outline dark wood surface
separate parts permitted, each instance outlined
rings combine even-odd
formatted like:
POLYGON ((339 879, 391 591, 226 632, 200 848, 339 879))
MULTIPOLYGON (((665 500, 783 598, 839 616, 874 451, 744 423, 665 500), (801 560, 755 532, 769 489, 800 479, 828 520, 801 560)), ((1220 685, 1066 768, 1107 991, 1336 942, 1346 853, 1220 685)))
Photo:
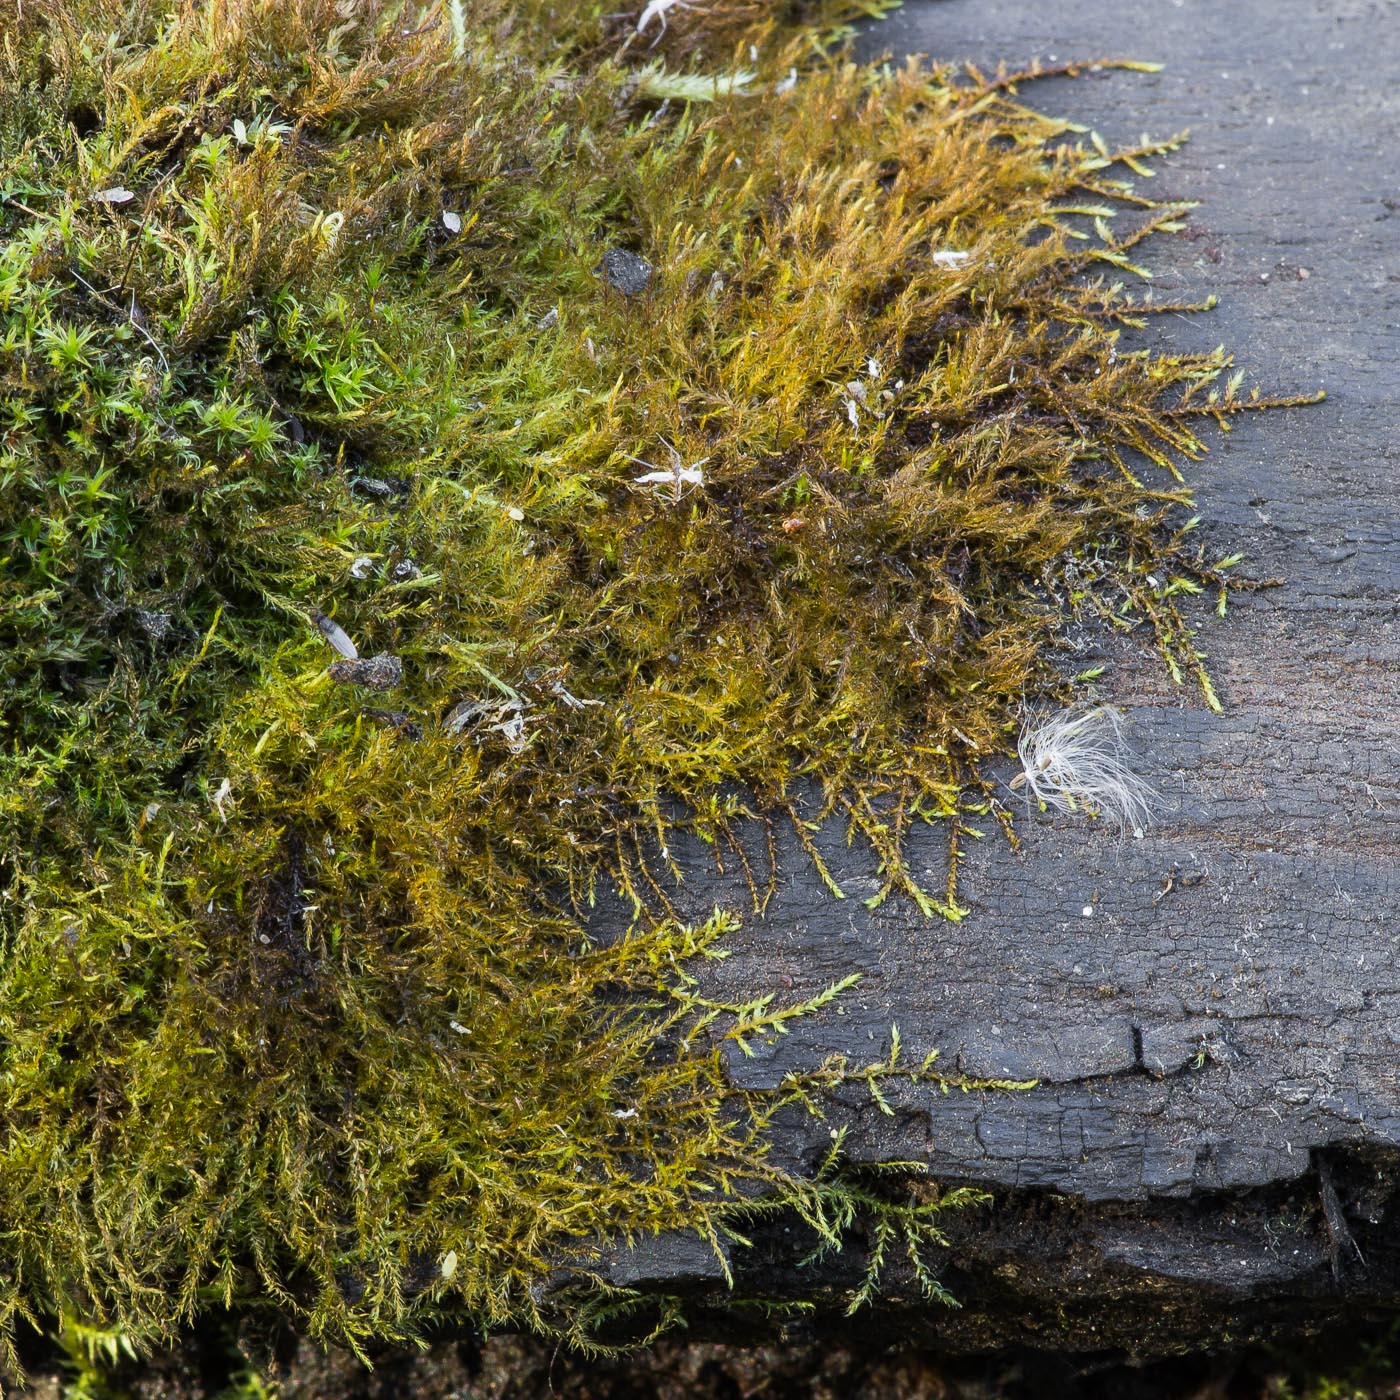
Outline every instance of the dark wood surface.
MULTIPOLYGON (((1156 164, 1154 195, 1202 201, 1185 234, 1159 237, 1147 255, 1161 297, 1221 296, 1210 316, 1159 318, 1146 341, 1169 348, 1231 347, 1251 382, 1282 391, 1327 389, 1325 405, 1249 418, 1190 470, 1210 541, 1284 586, 1234 600, 1224 621, 1201 608, 1201 641, 1227 712, 1213 715, 1192 688, 1174 688, 1146 638, 1066 657, 1074 669, 1105 663, 1104 693, 1130 712, 1144 767, 1167 797, 1158 825, 1139 841, 1064 817, 1022 819, 1019 854, 994 834, 974 847, 965 870, 963 923, 927 922, 905 902, 867 911, 871 870, 834 827, 823 838, 850 898, 833 901, 797 851, 784 851, 782 892, 709 974, 714 993, 799 998, 855 971, 864 979, 834 1006, 733 1066, 737 1079, 764 1084, 837 1052, 860 1064, 882 1057, 896 1022, 912 1059, 937 1048, 944 1064, 972 1075, 1040 1079, 1031 1092, 952 1093, 896 1086, 890 1118, 853 1091, 841 1113, 856 1160, 924 1160, 939 1177, 999 1188, 998 1207, 959 1226, 962 1287, 991 1330, 937 1321, 933 1330, 994 1346, 998 1277, 1020 1271, 1025 1299, 1053 1300, 1058 1269, 1073 1255, 1088 1297, 1174 1286, 1313 1298, 1325 1312, 1329 1290, 1400 1299, 1400 1271, 1386 1265, 1381 1233, 1400 1230, 1391 1154, 1400 1141, 1400 363, 1400 6, 1377 0, 912 0, 864 36, 862 49, 1011 64, 1122 56, 1165 62, 1162 73, 1107 72, 1031 84, 1022 95, 1036 107, 1087 122, 1111 143, 1193 129, 1188 146, 1156 164)), ((794 1116, 784 1151, 812 1161, 832 1129, 794 1116)), ((727 896, 696 858, 689 898, 696 908, 727 896)), ((943 836, 930 830, 917 845, 934 887, 941 883, 943 836)), ((1176 1342, 1207 1325, 1184 1307, 1176 1342)))

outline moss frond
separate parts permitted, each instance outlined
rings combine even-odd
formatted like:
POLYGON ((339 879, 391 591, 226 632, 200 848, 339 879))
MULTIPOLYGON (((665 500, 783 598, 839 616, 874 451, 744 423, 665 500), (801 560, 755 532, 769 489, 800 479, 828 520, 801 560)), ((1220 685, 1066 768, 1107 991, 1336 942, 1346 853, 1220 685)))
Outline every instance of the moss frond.
MULTIPOLYGON (((0 696, 0 1320, 65 1315, 151 1342, 215 1302, 276 1301, 320 1338, 401 1338, 443 1310, 543 1323, 540 1288, 557 1262, 606 1239, 687 1226, 715 1238, 743 1186, 801 1193, 764 1155, 770 1104, 729 1089, 714 1032, 730 1016, 740 1037, 782 1029, 782 1007, 713 1007, 690 996, 684 962, 714 953, 727 919, 692 928, 665 917, 668 831, 683 822, 722 845, 749 808, 808 824, 840 812, 871 843, 891 891, 958 918, 955 875, 935 898, 917 887, 900 854, 911 821, 955 819, 980 762, 1009 745, 1024 696, 1044 690, 1062 595, 1120 625, 1144 620, 1178 670, 1205 674, 1176 597, 1223 580, 1185 534, 1179 463, 1203 450, 1196 426, 1255 405, 1215 383, 1230 359, 1120 350, 1116 325, 1154 309, 1122 292, 1142 238, 1182 217, 1144 202, 1123 176, 1168 147, 1111 152, 1020 106, 1008 81, 854 64, 830 46, 841 25, 882 5, 729 0, 673 6, 656 47, 612 6, 457 0, 443 10, 378 0, 5 1, 0 59, 0 696), (582 920, 603 879, 636 898, 638 926, 611 947, 590 943, 582 920)), ((880 1247, 916 1241, 925 1213, 886 1216, 880 1247)))

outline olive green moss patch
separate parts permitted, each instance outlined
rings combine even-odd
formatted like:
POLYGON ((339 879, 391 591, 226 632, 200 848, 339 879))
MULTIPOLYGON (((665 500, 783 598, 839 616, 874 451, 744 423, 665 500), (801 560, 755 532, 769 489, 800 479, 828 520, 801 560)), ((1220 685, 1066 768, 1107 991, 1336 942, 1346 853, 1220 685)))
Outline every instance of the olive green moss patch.
POLYGON ((933 1240, 939 1196, 894 1206, 834 1176, 804 1186, 765 1162, 768 1116, 785 1097, 817 1095, 832 1069, 767 1100, 728 1089, 718 1040, 773 1030, 793 1007, 719 1013, 693 997, 686 960, 715 954, 730 917, 688 928, 668 916, 668 831, 679 821, 749 868, 761 903, 769 874, 736 840, 748 802, 772 821, 848 820, 873 848, 887 887, 955 919, 959 822, 994 801, 977 765, 1007 748, 1024 701, 1055 682, 1044 658, 1070 607, 1122 627, 1147 625, 1176 672, 1206 678, 1177 595, 1224 586, 1224 564, 1194 550, 1173 460, 1200 451, 1194 425, 1248 406, 1215 381, 1228 359, 1119 351, 1116 328, 1154 308, 1118 289, 1141 238, 1178 220, 1124 183, 1158 150, 1103 151, 1017 105, 1008 84, 918 67, 862 69, 824 48, 859 7, 729 1, 642 8, 455 0, 443 11, 369 0, 4 1, 0 62, 0 1312, 83 1318, 151 1342, 217 1303, 272 1302, 322 1338, 402 1338, 439 1315, 538 1324, 549 1271, 601 1240, 684 1226, 719 1240, 752 1190, 793 1202, 835 1240, 857 1205, 877 1212, 879 1241, 933 1240), (918 890, 901 860, 902 835, 918 820, 944 821, 955 849, 947 889, 918 890), (636 900, 636 928, 611 947, 590 942, 580 922, 602 881, 636 900))

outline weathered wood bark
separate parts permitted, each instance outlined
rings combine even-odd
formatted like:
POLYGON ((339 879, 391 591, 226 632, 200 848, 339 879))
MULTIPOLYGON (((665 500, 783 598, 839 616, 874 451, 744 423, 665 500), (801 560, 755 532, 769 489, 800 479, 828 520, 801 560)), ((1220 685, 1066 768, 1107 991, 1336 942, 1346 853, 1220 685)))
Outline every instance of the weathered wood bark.
MULTIPOLYGON (((1042 1346, 1166 1350, 1400 1298, 1400 626, 1400 337, 1400 14, 1381 0, 1041 0, 909 0, 900 15, 868 32, 864 47, 995 62, 1129 56, 1166 62, 1161 75, 1114 73, 1037 83, 1027 100, 1094 125, 1110 142, 1195 129, 1184 152, 1159 163, 1153 194, 1203 201, 1185 234, 1157 239, 1150 254, 1159 296, 1222 295, 1214 315, 1158 320, 1149 342, 1202 349, 1223 341, 1266 388, 1329 391, 1324 406, 1245 421, 1191 474, 1212 540, 1284 586, 1236 600, 1222 622, 1202 610, 1202 642, 1228 712, 1213 716, 1190 689, 1175 689, 1148 648, 1086 641, 1072 668, 1104 662, 1110 694, 1134 716, 1139 748, 1169 801, 1161 825, 1137 842, 1064 818, 1024 820, 1019 854, 993 835, 970 852, 962 889, 974 912, 961 924, 930 923, 896 902, 868 912, 869 870, 832 829, 823 842, 851 898, 833 902, 799 852, 785 851, 783 891, 710 976, 717 994, 804 996, 855 970, 864 978, 839 1004, 733 1068, 743 1083, 768 1083, 837 1052, 860 1064, 880 1058, 896 1022, 913 1059, 932 1049, 968 1075, 1039 1078, 1035 1091, 958 1094, 895 1087, 891 1119, 854 1091, 844 1111, 856 1159, 926 1161, 938 1178, 994 1188, 994 1206, 953 1219, 947 1279, 965 1308, 954 1313, 897 1286, 858 1327, 979 1350, 1036 1338, 1042 1346)), ((707 1251, 666 1242, 621 1261, 618 1280, 694 1293, 693 1316, 733 1317, 707 1251)), ((779 1231, 737 1260, 739 1292, 837 1303, 834 1272, 791 1269, 794 1254, 779 1231)), ((785 1151, 811 1163, 829 1144, 829 1127, 794 1114, 785 1151)), ((724 897, 697 851, 690 897, 698 907, 724 897)), ((931 883, 941 883, 942 837, 923 837, 931 883)))

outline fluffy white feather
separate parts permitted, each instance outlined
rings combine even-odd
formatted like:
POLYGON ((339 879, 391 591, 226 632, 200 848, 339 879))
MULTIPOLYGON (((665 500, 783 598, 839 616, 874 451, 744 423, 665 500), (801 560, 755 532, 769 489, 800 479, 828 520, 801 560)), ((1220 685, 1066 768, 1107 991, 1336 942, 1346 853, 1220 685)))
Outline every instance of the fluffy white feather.
POLYGON ((1131 753, 1123 737, 1123 715, 1111 706, 1099 706, 1087 710, 1074 708, 1025 722, 1017 745, 1022 771, 1009 784, 1047 807, 1066 812, 1081 811, 1117 823, 1121 830, 1141 834, 1149 824, 1159 794, 1131 768, 1131 753))

